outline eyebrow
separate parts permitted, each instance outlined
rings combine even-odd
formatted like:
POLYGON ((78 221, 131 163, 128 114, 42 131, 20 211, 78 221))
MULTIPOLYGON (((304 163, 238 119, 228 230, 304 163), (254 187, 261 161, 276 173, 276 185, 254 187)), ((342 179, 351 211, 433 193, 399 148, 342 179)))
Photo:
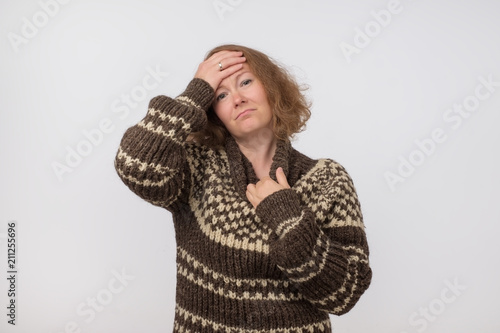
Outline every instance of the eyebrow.
MULTIPOLYGON (((251 71, 250 70, 246 70, 240 73, 236 76, 236 81, 238 81, 239 77, 247 73, 251 73, 251 71)), ((215 91, 217 91, 221 88, 225 88, 225 86, 221 85, 219 85, 215 91)))

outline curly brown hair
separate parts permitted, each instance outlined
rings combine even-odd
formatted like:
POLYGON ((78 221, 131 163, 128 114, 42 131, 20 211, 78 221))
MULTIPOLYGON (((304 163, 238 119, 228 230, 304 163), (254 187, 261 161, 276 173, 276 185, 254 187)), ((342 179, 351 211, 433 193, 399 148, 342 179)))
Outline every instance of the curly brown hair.
MULTIPOLYGON (((302 131, 311 115, 310 108, 311 104, 302 93, 307 87, 299 86, 291 74, 281 65, 273 59, 261 52, 251 48, 243 46, 231 44, 217 46, 208 52, 205 58, 205 60, 217 52, 225 50, 234 51, 241 51, 254 75, 260 80, 263 86, 273 113, 273 131, 276 138, 285 141, 289 141, 293 135, 302 131)), ((226 137, 230 134, 216 115, 212 105, 207 112, 208 124, 204 130, 191 134, 190 139, 198 143, 212 146, 219 146, 224 144, 226 137)))

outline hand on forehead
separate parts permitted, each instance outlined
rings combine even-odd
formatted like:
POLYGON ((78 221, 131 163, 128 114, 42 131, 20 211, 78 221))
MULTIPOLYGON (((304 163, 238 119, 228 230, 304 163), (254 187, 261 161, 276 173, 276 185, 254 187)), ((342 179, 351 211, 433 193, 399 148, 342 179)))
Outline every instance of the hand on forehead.
POLYGON ((214 89, 217 89, 221 82, 223 80, 242 69, 243 64, 246 60, 241 51, 225 51, 221 51, 214 54, 200 64, 194 77, 203 79, 209 83, 214 89))
POLYGON ((246 72, 251 72, 250 66, 245 62, 246 63, 243 63, 241 68, 235 71, 235 72, 228 76, 220 82, 219 87, 222 86, 229 85, 234 82, 233 81, 237 80, 240 75, 246 72))

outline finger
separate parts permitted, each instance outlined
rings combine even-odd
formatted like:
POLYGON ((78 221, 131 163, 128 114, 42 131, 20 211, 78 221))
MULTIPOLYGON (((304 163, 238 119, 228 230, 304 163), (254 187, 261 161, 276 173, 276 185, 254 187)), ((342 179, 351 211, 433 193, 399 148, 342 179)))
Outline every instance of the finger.
POLYGON ((242 70, 243 66, 243 63, 247 60, 243 57, 239 57, 238 59, 228 58, 229 59, 224 59, 220 62, 220 66, 218 62, 217 67, 216 66, 221 81, 230 76, 236 73, 241 70, 242 70))
POLYGON ((248 200, 252 202, 253 198, 253 196, 251 192, 249 192, 251 191, 247 189, 246 194, 246 195, 248 199, 248 200))
POLYGON ((242 63, 236 63, 238 64, 234 64, 227 68, 223 67, 223 71, 219 69, 221 81, 226 78, 236 73, 242 69, 243 65, 242 63))
POLYGON ((256 190, 256 185, 254 184, 248 184, 247 187, 247 192, 254 193, 256 190))
POLYGON ((223 58, 218 61, 217 65, 220 71, 221 66, 222 67, 222 71, 226 70, 230 68, 234 65, 243 64, 246 60, 247 59, 243 56, 229 56, 223 58))
POLYGON ((234 64, 239 63, 244 61, 243 53, 240 51, 229 51, 225 50, 216 53, 204 61, 208 67, 216 67, 220 71, 219 63, 221 63, 223 70, 229 67, 234 64))
POLYGON ((200 72, 212 71, 213 70, 220 71, 219 63, 221 63, 223 69, 230 67, 231 65, 243 62, 246 60, 242 55, 242 52, 228 51, 223 51, 216 53, 201 63, 199 67, 200 72))
POLYGON ((286 188, 290 188, 285 174, 281 166, 276 170, 276 176, 278 183, 286 188))
POLYGON ((247 186, 246 196, 247 198, 254 207, 256 207, 256 199, 250 189, 247 186))
POLYGON ((243 52, 239 51, 234 51, 224 50, 215 53, 208 58, 207 60, 209 61, 218 62, 222 59, 229 57, 241 57, 243 54, 243 52))
POLYGON ((239 53, 237 56, 233 56, 226 58, 221 59, 219 62, 213 62, 208 64, 208 70, 210 74, 213 78, 213 80, 209 80, 212 82, 214 89, 217 89, 221 81, 234 74, 241 70, 246 59, 239 53))
POLYGON ((219 66, 218 58, 208 60, 199 65, 197 72, 195 73, 195 77, 202 79, 208 82, 212 87, 215 91, 217 89, 221 81, 230 76, 241 69, 243 65, 241 64, 246 60, 244 57, 238 56, 237 59, 232 58, 228 58, 228 61, 224 60, 223 61, 230 66, 227 68, 223 65, 219 66))
POLYGON ((274 180, 269 176, 265 176, 263 177, 258 181, 256 185, 258 186, 260 184, 264 184, 266 182, 270 181, 274 182, 274 180))

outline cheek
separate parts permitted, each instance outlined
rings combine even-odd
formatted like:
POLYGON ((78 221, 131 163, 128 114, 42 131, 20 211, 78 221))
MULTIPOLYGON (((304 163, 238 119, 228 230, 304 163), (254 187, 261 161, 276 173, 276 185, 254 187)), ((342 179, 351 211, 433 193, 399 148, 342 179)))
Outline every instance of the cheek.
POLYGON ((226 121, 229 116, 229 113, 227 112, 227 108, 225 108, 222 104, 218 104, 218 105, 214 107, 214 111, 218 118, 225 124, 226 124, 226 121))
POLYGON ((259 90, 256 93, 261 103, 269 105, 269 100, 267 95, 266 92, 262 86, 261 86, 259 90))

